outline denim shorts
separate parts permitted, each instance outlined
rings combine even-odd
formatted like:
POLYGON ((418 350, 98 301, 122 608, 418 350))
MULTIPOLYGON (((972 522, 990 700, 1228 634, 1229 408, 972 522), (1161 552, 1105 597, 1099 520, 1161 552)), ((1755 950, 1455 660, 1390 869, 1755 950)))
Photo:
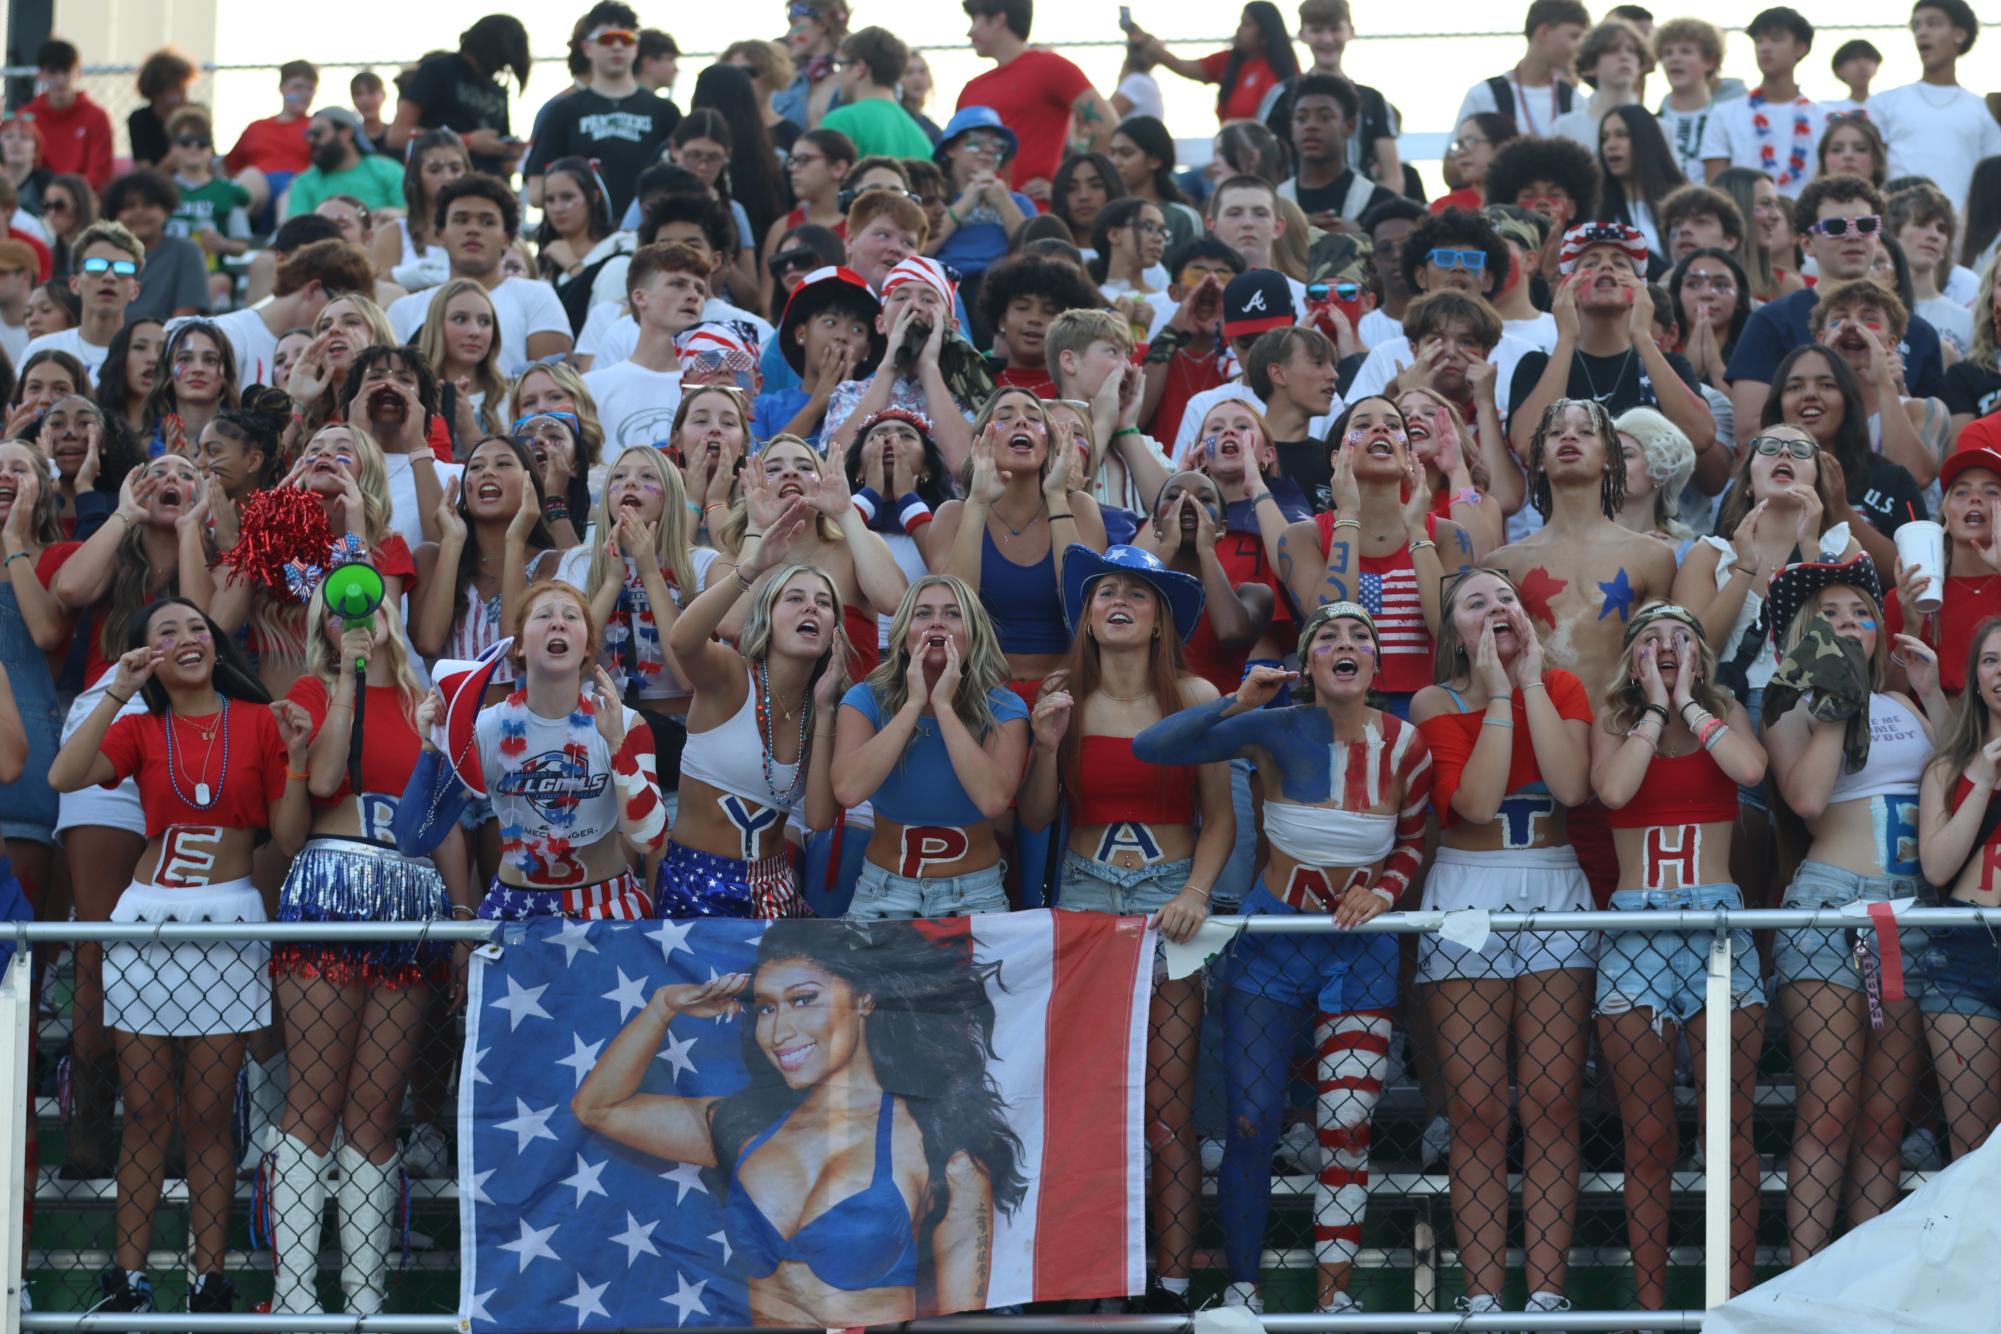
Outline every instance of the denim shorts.
POLYGON ((1007 864, 1003 861, 984 869, 953 876, 915 878, 897 875, 871 862, 864 862, 845 919, 866 921, 949 917, 1010 911, 1004 884, 1007 864))
MULTIPOLYGON (((1865 919, 1838 926, 1781 929, 1775 934, 1774 963, 1778 985, 1797 982, 1824 982, 1852 990, 1863 990, 1864 982, 1856 962, 1855 943, 1859 939, 1872 957, 1878 953, 1876 931, 1865 919)), ((1811 860, 1802 862, 1781 906, 1788 909, 1836 909, 1855 902, 1889 902, 1917 897, 1923 885, 1916 878, 1869 876, 1811 860)), ((1900 928, 1898 933, 1908 996, 1922 995, 1922 971, 1917 966, 1925 947, 1927 932, 1921 928, 1900 928)))
POLYGON ((477 836, 482 826, 487 822, 498 818, 489 795, 469 795, 458 817, 458 826, 472 836, 477 836))
MULTIPOLYGON (((1427 911, 1482 909, 1492 912, 1588 911, 1596 906, 1573 847, 1557 847, 1476 852, 1441 846, 1425 883, 1422 906, 1427 911)), ((1418 936, 1417 980, 1426 984, 1452 980, 1494 980, 1565 969, 1593 969, 1597 951, 1597 933, 1573 931, 1495 931, 1477 953, 1430 932, 1418 936)))
MULTIPOLYGON (((1927 1015, 1953 1014, 2001 1021, 2001 941, 1989 925, 1930 929, 1918 971, 1923 975, 1925 985, 1919 996, 1920 1011, 1927 1015)), ((1953 896, 1941 906, 1961 908, 1982 906, 1953 896)))
POLYGON ((1122 915, 1152 915, 1183 890, 1193 866, 1192 858, 1129 869, 1120 868, 1066 851, 1061 871, 1061 888, 1056 907, 1074 911, 1090 911, 1122 915))
MULTIPOLYGON (((1392 1009, 1396 1003, 1400 950, 1396 934, 1335 932, 1310 933, 1243 933, 1230 946, 1226 983, 1229 989, 1328 1014, 1392 1009)), ((1242 906, 1246 915, 1300 915, 1292 907, 1270 894, 1260 877, 1242 906)))
MULTIPOLYGON (((1687 931, 1606 931, 1599 955, 1596 1014, 1613 1017, 1641 1007, 1653 1011, 1655 1028, 1668 1021, 1684 1024, 1704 1009, 1708 957, 1713 931, 1698 929, 1687 931)), ((1619 911, 1707 910, 1743 907, 1741 893, 1734 884, 1709 884, 1664 891, 1632 890, 1614 892, 1610 907, 1619 911)), ((1733 1010, 1766 1003, 1758 972, 1758 960, 1750 931, 1741 929, 1731 931, 1733 1010)))

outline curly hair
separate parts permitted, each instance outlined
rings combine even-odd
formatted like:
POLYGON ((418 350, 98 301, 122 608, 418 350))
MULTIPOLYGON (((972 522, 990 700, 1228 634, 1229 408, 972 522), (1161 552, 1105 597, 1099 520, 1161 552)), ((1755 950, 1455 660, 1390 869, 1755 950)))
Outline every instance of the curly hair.
POLYGON ((1562 412, 1573 405, 1586 409, 1592 420, 1593 429, 1604 449, 1605 459, 1600 491, 1601 509, 1607 519, 1615 519, 1625 502, 1625 468, 1615 425, 1604 406, 1592 399, 1557 398, 1546 408, 1534 431, 1529 450, 1528 465, 1530 500, 1546 520, 1554 513, 1551 486, 1544 468, 1544 446, 1548 434, 1562 412))
MULTIPOLYGON (((930 1185, 920 1208, 919 1228, 934 1227, 949 1202, 945 1168, 954 1154, 967 1153, 987 1176, 996 1208, 1011 1215, 1025 1199, 1024 1148, 1006 1119, 1007 1106, 989 1067, 996 1058, 994 991, 1002 990, 998 964, 978 960, 971 937, 932 936, 910 922, 774 921, 760 938, 754 976, 770 964, 799 960, 827 972, 870 1003, 863 1025, 867 1054, 884 1092, 901 1099, 920 1129, 930 1185)), ((788 1086, 758 1041, 756 1022, 739 1025, 747 1085, 713 1104, 709 1122, 718 1164, 734 1164, 753 1137, 784 1119, 808 1094, 788 1086)))
POLYGON ((1506 285, 1512 262, 1509 248, 1489 220, 1477 212, 1454 208, 1428 217, 1408 235, 1396 255, 1407 285, 1416 293, 1415 274, 1427 263, 1430 252, 1439 247, 1477 249, 1486 255, 1484 295, 1496 293, 1506 285))
POLYGON ((379 363, 395 363, 411 373, 417 382, 417 396, 424 415, 423 430, 428 434, 431 422, 439 414, 440 402, 438 381, 430 366, 416 348, 403 344, 376 344, 358 351, 354 356, 340 392, 340 401, 345 409, 344 416, 351 421, 355 416, 354 406, 367 372, 379 363))
POLYGON ((1564 190, 1573 202, 1572 221, 1594 216, 1599 195, 1600 173, 1594 153, 1580 145, 1563 138, 1519 137, 1498 148, 1491 159, 1485 180, 1486 197, 1492 204, 1515 205, 1529 186, 1538 181, 1546 181, 1564 190))
POLYGON ((980 301, 983 315, 989 324, 997 327, 1012 301, 1019 297, 1032 296, 1049 299, 1062 310, 1102 308, 1105 303, 1101 294, 1077 265, 1031 253, 1024 253, 1003 259, 988 269, 980 287, 980 301))
POLYGON ((1695 536, 1673 513, 1680 495, 1692 475, 1696 461, 1693 447, 1687 436, 1659 411, 1648 407, 1633 407, 1621 414, 1614 423, 1620 434, 1632 437, 1644 457, 1646 475, 1656 484, 1652 517, 1657 527, 1682 541, 1695 536))

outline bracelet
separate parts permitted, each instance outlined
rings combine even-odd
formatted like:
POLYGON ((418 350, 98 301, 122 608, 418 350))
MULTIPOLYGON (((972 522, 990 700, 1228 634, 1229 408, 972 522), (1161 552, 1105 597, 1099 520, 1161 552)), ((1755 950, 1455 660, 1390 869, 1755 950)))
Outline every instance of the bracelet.
POLYGON ((115 701, 122 707, 128 705, 131 701, 131 696, 119 697, 107 687, 105 691, 105 696, 115 701))
POLYGON ((305 782, 309 777, 308 773, 293 769, 288 761, 285 765, 285 775, 288 781, 305 782))
POLYGON ((1541 679, 1536 679, 1520 687, 1524 691, 1539 688, 1547 689, 1547 682, 1541 679))
POLYGON ((964 225, 952 207, 948 205, 945 211, 956 228, 964 225))
POLYGON ((110 517, 124 521, 130 527, 134 521, 130 517, 125 515, 121 510, 115 510, 110 517))
POLYGON ((452 909, 453 918, 463 920, 470 920, 478 918, 476 910, 466 905, 460 904, 453 904, 452 909), (459 918, 462 913, 464 918, 459 918))
POLYGON ((684 502, 689 513, 699 516, 705 512, 703 508, 697 505, 693 500, 684 502))
POLYGON ((723 502, 718 501, 716 502, 709 502, 703 506, 703 514, 709 510, 719 508, 727 510, 729 508, 727 504, 723 502))
POLYGON ((1513 721, 1512 717, 1501 718, 1483 717, 1482 722, 1482 727, 1491 726, 1511 730, 1513 726, 1513 721))
POLYGON ((1359 520, 1354 518, 1337 518, 1332 526, 1335 530, 1345 526, 1355 528, 1359 530, 1361 526, 1359 520))
POLYGON ((1074 520, 1074 515, 1070 513, 1056 513, 1052 512, 1048 517, 1050 522, 1054 522, 1058 520, 1074 520))
POLYGON ((1710 717, 1703 722, 1697 729, 1697 738, 1705 748, 1711 746, 1721 733, 1727 730, 1728 725, 1718 718, 1710 717))
POLYGON ((23 551, 18 551, 10 553, 0 565, 10 565, 16 559, 31 559, 30 553, 23 551))
POLYGON ((1275 495, 1268 490, 1258 493, 1253 499, 1253 506, 1268 500, 1275 504, 1278 503, 1275 495))
POLYGON ((756 539, 761 540, 764 534, 760 532, 756 532, 746 531, 742 540, 746 541, 756 539))
POLYGON ((1656 704, 1649 704, 1642 709, 1642 717, 1649 715, 1657 715, 1665 726, 1670 716, 1666 707, 1656 704))
POLYGON ((1115 440, 1128 434, 1138 436, 1144 435, 1142 431, 1136 426, 1124 426, 1116 429, 1111 433, 1110 439, 1115 440))
POLYGON ((570 517, 566 502, 554 499, 545 501, 543 508, 543 516, 546 521, 566 520, 570 517))
POLYGON ((743 575, 740 567, 733 569, 732 574, 733 579, 746 591, 751 590, 754 586, 753 582, 745 579, 743 575))
POLYGON ((1418 552, 1422 550, 1437 550, 1437 542, 1427 539, 1420 539, 1408 544, 1409 553, 1414 556, 1418 552))

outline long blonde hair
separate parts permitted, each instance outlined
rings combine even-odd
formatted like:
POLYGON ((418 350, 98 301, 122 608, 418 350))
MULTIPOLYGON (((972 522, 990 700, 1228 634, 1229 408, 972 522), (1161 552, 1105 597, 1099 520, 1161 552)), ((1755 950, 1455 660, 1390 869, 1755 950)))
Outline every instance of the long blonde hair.
MULTIPOLYGON (((748 527, 748 501, 739 488, 739 494, 732 503, 721 525, 711 529, 711 536, 719 549, 734 556, 739 553, 748 527)), ((744 466, 760 466, 757 461, 762 453, 780 445, 796 445, 814 461, 816 469, 823 470, 828 466, 825 460, 807 441, 795 435, 782 433, 767 440, 758 454, 745 455, 744 466)), ((827 515, 818 514, 813 530, 821 541, 836 542, 845 540, 838 523, 827 515)))
POLYGON ((481 431, 489 433, 505 433, 506 425, 501 420, 497 409, 506 397, 508 384, 498 369, 498 356, 501 340, 499 315, 486 289, 474 280, 461 278, 448 281, 431 300, 417 340, 418 352, 441 382, 445 379, 446 360, 445 331, 449 305, 457 297, 472 293, 484 301, 493 319, 492 336, 487 350, 469 377, 473 390, 483 397, 476 421, 481 431))
MULTIPOLYGON (((315 339, 323 333, 331 322, 330 312, 342 302, 351 304, 369 329, 371 346, 393 347, 400 343, 383 309, 367 296, 356 293, 346 293, 331 299, 315 318, 311 330, 315 339)), ((340 417, 338 397, 344 386, 345 375, 330 374, 328 386, 300 415, 299 439, 310 440, 322 428, 340 417)))
POLYGON ((1878 631, 1869 664, 1871 692, 1880 692, 1885 686, 1888 669, 1888 635, 1881 630, 1885 623, 1882 607, 1878 599, 1863 588, 1854 584, 1832 584, 1818 590, 1794 614, 1787 628, 1781 656, 1788 656, 1794 651, 1805 634, 1808 625, 1820 616, 1819 605, 1820 594, 1830 588, 1842 588, 1853 592, 1862 598, 1878 631))
POLYGON ((1636 612, 1626 632, 1626 641, 1612 680, 1607 683, 1599 713, 1601 726, 1609 733, 1622 736, 1637 725, 1648 704, 1645 688, 1634 674, 1635 649, 1639 641, 1639 632, 1654 621, 1672 620, 1686 627, 1699 655, 1700 675, 1690 691, 1693 700, 1717 718, 1727 718, 1732 697, 1717 684, 1718 658, 1695 615, 1674 604, 1656 600, 1645 604, 1636 612))
POLYGON ((816 682, 822 672, 832 667, 844 667, 851 657, 852 650, 845 633, 843 621, 844 610, 839 589, 829 572, 809 564, 794 561, 773 572, 755 598, 746 617, 739 641, 739 654, 747 662, 754 663, 766 660, 770 652, 773 629, 773 608, 785 586, 798 575, 809 574, 819 579, 828 589, 834 605, 834 625, 829 648, 811 674, 816 682))
MULTIPOLYGON (((376 618, 388 628, 379 651, 385 653, 402 703, 404 719, 414 728, 417 708, 424 698, 425 689, 411 665, 412 653, 405 636, 401 617, 394 608, 386 606, 377 609, 376 618)), ((339 647, 329 641, 324 629, 327 613, 323 581, 315 588, 306 609, 307 632, 305 651, 305 669, 331 691, 338 677, 341 665, 339 647)))
POLYGON ((885 719, 897 715, 909 700, 907 674, 911 660, 907 637, 919 594, 931 587, 946 587, 959 604, 967 645, 961 660, 961 678, 953 702, 953 710, 974 738, 985 738, 994 721, 988 693, 1009 680, 1009 667, 989 617, 977 594, 957 576, 929 573, 910 584, 892 619, 888 634, 889 648, 864 682, 874 695, 885 719))
POLYGON ((380 445, 366 428, 355 423, 337 422, 324 426, 306 439, 308 447, 326 430, 342 430, 348 432, 356 445, 357 484, 362 496, 366 530, 360 535, 367 546, 373 549, 389 534, 392 504, 388 489, 386 460, 380 445))
POLYGON ((628 455, 641 455, 659 476, 663 489, 663 514, 657 526, 655 552, 662 569, 671 576, 682 606, 702 590, 695 587, 689 516, 682 477, 658 449, 646 444, 625 447, 612 461, 600 499, 593 508, 591 517, 594 533, 586 583, 587 594, 601 587, 606 571, 605 545, 615 521, 609 510, 610 475, 628 455))

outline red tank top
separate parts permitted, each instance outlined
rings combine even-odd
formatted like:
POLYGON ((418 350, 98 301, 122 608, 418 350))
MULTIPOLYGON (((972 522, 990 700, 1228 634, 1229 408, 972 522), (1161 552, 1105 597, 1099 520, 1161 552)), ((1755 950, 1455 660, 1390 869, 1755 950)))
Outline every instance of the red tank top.
POLYGON ((1657 757, 1651 762, 1639 789, 1623 809, 1606 811, 1606 823, 1613 828, 1641 828, 1734 821, 1738 813, 1739 795, 1737 784, 1724 773, 1708 750, 1699 749, 1680 757, 1657 757))
MULTIPOLYGON (((1216 554, 1232 586, 1262 582, 1273 591, 1274 609, 1269 633, 1277 643, 1290 649, 1298 631, 1292 617, 1290 601, 1266 558, 1262 539, 1258 533, 1229 531, 1218 536, 1216 554)), ((1206 609, 1183 647, 1189 669, 1212 683, 1223 694, 1233 693, 1241 682, 1251 644, 1227 650, 1216 637, 1206 609)))
POLYGON ((1190 765, 1158 765, 1140 761, 1133 752, 1133 738, 1086 734, 1080 745, 1078 768, 1081 781, 1065 784, 1073 826, 1150 823, 1188 824, 1194 822, 1197 767, 1190 765))

